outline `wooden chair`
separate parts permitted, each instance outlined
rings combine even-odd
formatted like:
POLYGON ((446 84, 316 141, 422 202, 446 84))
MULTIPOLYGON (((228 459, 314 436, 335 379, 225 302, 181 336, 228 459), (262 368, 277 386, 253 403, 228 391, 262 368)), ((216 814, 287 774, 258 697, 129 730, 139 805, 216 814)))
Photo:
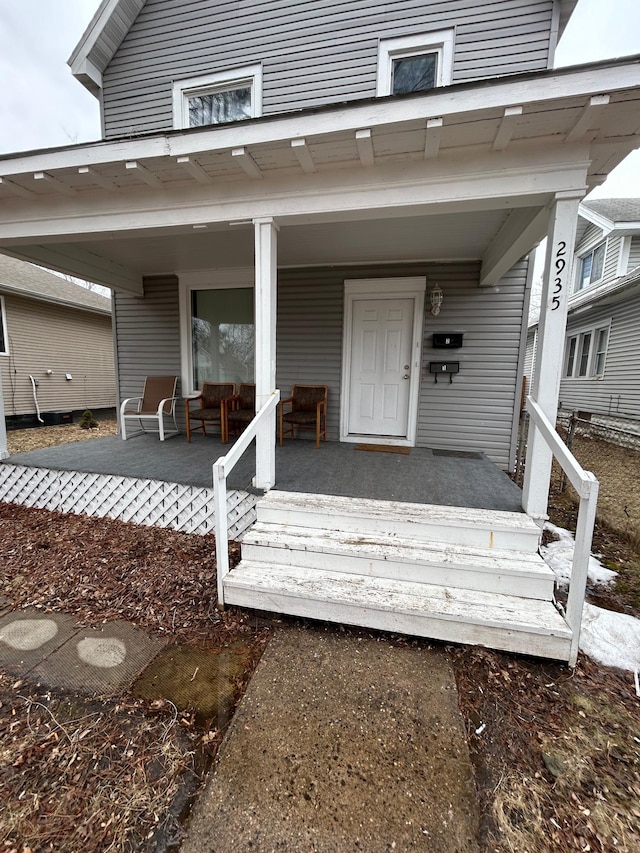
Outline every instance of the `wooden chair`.
POLYGON ((239 383, 237 394, 229 399, 226 404, 227 438, 230 432, 238 436, 255 417, 255 394, 256 386, 252 383, 239 383))
POLYGON ((185 399, 185 408, 187 441, 191 442, 191 431, 200 431, 206 436, 206 424, 220 424, 221 442, 226 443, 228 439, 226 428, 227 424, 225 412, 226 401, 235 395, 235 383, 224 383, 204 382, 200 394, 185 399), (194 410, 190 405, 199 401, 199 407, 194 410), (198 422, 196 426, 191 426, 191 422, 198 422))
POLYGON ((177 376, 146 376, 142 397, 128 398, 123 401, 120 408, 121 431, 123 440, 148 432, 157 432, 161 441, 168 437, 179 434, 175 416, 177 376), (135 432, 127 434, 127 422, 133 420, 138 421, 138 428, 135 432), (167 430, 165 426, 165 419, 171 419, 174 427, 167 430))
POLYGON ((315 429, 316 437, 316 448, 320 447, 320 436, 326 442, 326 414, 328 391, 327 385, 293 385, 290 398, 281 401, 280 408, 280 445, 283 444, 285 425, 292 439, 295 437, 295 428, 302 429, 315 429), (289 411, 285 411, 285 406, 290 406, 289 411))

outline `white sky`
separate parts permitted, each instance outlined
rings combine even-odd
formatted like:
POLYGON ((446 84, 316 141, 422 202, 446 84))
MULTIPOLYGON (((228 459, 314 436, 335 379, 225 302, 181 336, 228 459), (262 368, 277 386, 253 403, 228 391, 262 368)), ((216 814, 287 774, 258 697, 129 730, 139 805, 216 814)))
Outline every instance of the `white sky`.
MULTIPOLYGON (((98 102, 72 76, 66 62, 99 4, 99 0, 0 0, 0 154, 96 140, 100 138, 98 102)), ((640 52, 640 0, 579 0, 577 8, 561 42, 557 56, 557 65, 576 64, 627 55, 640 52)), ((640 152, 636 151, 611 176, 604 186, 596 189, 592 196, 640 196, 640 152)))

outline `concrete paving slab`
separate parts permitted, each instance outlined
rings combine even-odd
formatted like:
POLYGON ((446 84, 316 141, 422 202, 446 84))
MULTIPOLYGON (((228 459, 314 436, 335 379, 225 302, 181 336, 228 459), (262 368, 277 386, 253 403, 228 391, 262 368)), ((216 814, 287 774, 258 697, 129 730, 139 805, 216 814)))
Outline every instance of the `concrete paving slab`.
POLYGON ((433 853, 477 853, 478 814, 473 777, 452 669, 443 651, 393 647, 387 638, 373 639, 341 634, 333 629, 278 628, 263 657, 236 712, 204 792, 195 807, 181 853, 294 850, 346 853, 359 850, 374 853, 419 849, 433 853))
POLYGON ((0 666, 9 672, 21 675, 28 674, 76 634, 79 629, 75 619, 67 615, 55 613, 44 613, 32 608, 23 610, 10 612, 0 618, 0 666))
POLYGON ((98 695, 109 695, 119 692, 130 684, 166 644, 166 640, 150 637, 126 622, 116 621, 107 624, 98 629, 83 628, 69 641, 35 667, 32 674, 46 685, 98 695))

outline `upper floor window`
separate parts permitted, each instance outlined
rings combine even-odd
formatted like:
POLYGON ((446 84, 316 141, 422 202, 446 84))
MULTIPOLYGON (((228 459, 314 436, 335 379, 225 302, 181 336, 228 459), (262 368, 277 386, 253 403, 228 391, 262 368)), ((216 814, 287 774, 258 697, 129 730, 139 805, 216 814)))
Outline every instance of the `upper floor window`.
POLYGON ((601 280, 603 276, 606 245, 606 241, 596 247, 590 252, 580 258, 580 262, 577 286, 578 291, 601 280))
POLYGON ((379 45, 377 95, 401 94, 411 92, 424 91, 451 83, 453 60, 453 29, 449 29, 425 34, 381 40, 379 45))
POLYGON ((5 310, 4 297, 0 295, 0 355, 4 355, 8 354, 8 341, 6 325, 6 315, 5 310))
POLYGON ((173 89, 174 128, 199 127, 251 118, 261 115, 262 107, 262 70, 260 65, 254 65, 192 79, 174 82, 173 89))
POLYGON ((568 378, 596 378, 604 376, 605 361, 609 337, 609 325, 601 327, 589 329, 568 337, 565 356, 565 366, 564 375, 568 378))

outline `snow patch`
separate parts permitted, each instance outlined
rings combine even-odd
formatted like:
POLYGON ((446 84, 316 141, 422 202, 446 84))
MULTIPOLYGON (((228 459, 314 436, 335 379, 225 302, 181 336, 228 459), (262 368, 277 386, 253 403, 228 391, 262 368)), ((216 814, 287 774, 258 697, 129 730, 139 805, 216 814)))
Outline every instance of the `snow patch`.
MULTIPOLYGON (((580 639, 580 649, 594 660, 606 666, 616 667, 633 672, 640 670, 640 619, 624 614, 607 610, 585 602, 584 606, 580 639)), ((574 547, 574 537, 570 532, 547 522, 544 527, 559 539, 540 548, 540 552, 546 562, 553 570, 561 584, 567 585, 570 578, 574 547)), ((588 578, 593 584, 608 585, 618 574, 604 567, 598 559, 591 554, 588 570, 588 578)))
MULTIPOLYGON (((571 532, 547 522, 544 529, 558 537, 557 541, 550 542, 547 546, 540 546, 540 553, 545 561, 555 573, 560 584, 567 586, 570 580, 574 549, 574 538, 571 532)), ((588 573, 588 578, 593 584, 608 585, 618 574, 614 571, 607 569, 595 556, 591 555, 589 560, 588 573)))

